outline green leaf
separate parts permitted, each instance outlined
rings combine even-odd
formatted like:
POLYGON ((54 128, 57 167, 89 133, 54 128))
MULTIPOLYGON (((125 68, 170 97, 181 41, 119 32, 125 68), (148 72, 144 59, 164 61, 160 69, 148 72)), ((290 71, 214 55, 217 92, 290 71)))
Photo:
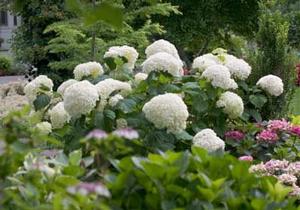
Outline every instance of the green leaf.
POLYGON ((136 105, 136 102, 132 99, 125 99, 121 101, 117 104, 117 108, 123 111, 123 113, 129 113, 133 111, 136 105))
POLYGON ((104 109, 104 114, 106 118, 113 120, 117 117, 116 116, 115 112, 114 112, 111 110, 107 110, 109 109, 105 110, 104 109))
POLYGON ((34 100, 33 104, 36 111, 40 110, 47 106, 49 104, 51 100, 50 96, 49 96, 45 94, 40 94, 40 96, 39 94, 35 100, 34 100))
POLYGON ((257 108, 262 108, 267 101, 267 98, 265 96, 258 94, 260 95, 250 95, 249 99, 252 104, 257 108))
POLYGON ((77 165, 77 166, 79 165, 82 158, 82 151, 80 150, 76 150, 72 152, 69 154, 69 161, 70 165, 77 165))
POLYGON ((193 139, 193 135, 192 137, 188 132, 184 131, 181 132, 175 135, 177 139, 184 140, 192 140, 193 139))
POLYGON ((114 63, 114 58, 110 57, 106 57, 108 58, 104 58, 104 62, 106 63, 110 70, 112 70, 116 69, 116 65, 117 66, 115 62, 114 63))

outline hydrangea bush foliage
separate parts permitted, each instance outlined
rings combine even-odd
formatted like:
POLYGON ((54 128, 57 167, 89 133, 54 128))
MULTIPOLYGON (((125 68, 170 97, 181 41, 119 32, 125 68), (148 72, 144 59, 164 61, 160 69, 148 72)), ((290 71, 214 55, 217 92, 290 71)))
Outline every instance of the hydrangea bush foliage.
POLYGON ((0 172, 1 185, 4 189, 2 205, 10 209, 29 209, 34 206, 40 209, 214 209, 238 209, 242 208, 263 209, 275 208, 294 209, 295 198, 286 199, 293 190, 274 178, 264 178, 248 173, 249 162, 273 158, 283 158, 282 151, 292 144, 293 155, 288 149, 291 161, 298 158, 297 147, 299 128, 284 120, 264 123, 259 113, 268 106, 268 102, 283 93, 283 85, 280 78, 270 75, 262 77, 253 88, 247 84, 247 79, 251 73, 251 68, 245 61, 227 53, 225 49, 216 49, 211 53, 195 58, 192 69, 188 72, 183 70, 183 64, 174 45, 165 40, 158 40, 145 49, 146 59, 141 66, 142 72, 136 72, 138 54, 134 48, 127 46, 115 46, 110 48, 104 56, 105 63, 89 62, 77 65, 74 70, 74 78, 64 82, 54 91, 52 80, 42 74, 25 86, 24 91, 30 104, 22 111, 13 113, 2 119, 0 153, 0 167, 6 169, 0 172), (232 155, 238 156, 240 160, 235 159, 232 155))

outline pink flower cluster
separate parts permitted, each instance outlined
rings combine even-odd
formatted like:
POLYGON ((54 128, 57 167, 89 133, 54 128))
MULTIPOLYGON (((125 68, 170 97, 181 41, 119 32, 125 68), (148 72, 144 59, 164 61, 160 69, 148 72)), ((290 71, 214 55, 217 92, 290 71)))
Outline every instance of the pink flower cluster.
POLYGON ((266 129, 266 130, 261 131, 256 137, 258 140, 263 141, 269 143, 274 143, 278 140, 278 136, 277 133, 271 130, 266 129))
POLYGON ((279 139, 279 135, 281 132, 285 132, 289 134, 295 135, 300 137, 300 126, 298 125, 292 125, 291 123, 284 119, 280 120, 270 120, 265 127, 263 125, 262 128, 266 128, 257 134, 256 138, 261 141, 269 143, 274 143, 279 139))
MULTIPOLYGON (((112 134, 121 138, 125 138, 130 140, 139 138, 139 135, 137 131, 131 128, 120 128, 122 129, 118 129, 112 132, 112 134)), ((98 129, 96 129, 92 131, 85 137, 88 139, 95 139, 99 140, 104 139, 108 137, 108 135, 105 131, 98 129)))
POLYGON ((235 130, 231 130, 233 131, 228 131, 225 133, 225 137, 229 139, 240 141, 240 140, 244 139, 245 135, 243 132, 235 130))
POLYGON ((284 119, 280 120, 270 120, 268 123, 267 128, 273 131, 285 131, 289 130, 290 127, 290 123, 284 119))
POLYGON ((252 173, 254 173, 260 176, 273 176, 279 180, 282 183, 289 186, 292 186, 293 191, 289 194, 292 196, 300 196, 300 188, 298 185, 300 177, 300 162, 289 162, 285 160, 271 160, 265 163, 261 163, 256 165, 252 165, 249 170, 252 173))
POLYGON ((253 157, 249 155, 250 156, 245 155, 247 156, 242 156, 238 158, 239 160, 248 162, 252 162, 253 161, 253 157))

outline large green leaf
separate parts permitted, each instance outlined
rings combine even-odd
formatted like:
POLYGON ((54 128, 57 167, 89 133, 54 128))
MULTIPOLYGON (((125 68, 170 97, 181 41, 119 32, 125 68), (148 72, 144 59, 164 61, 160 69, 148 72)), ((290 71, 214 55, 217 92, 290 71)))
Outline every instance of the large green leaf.
POLYGON ((267 101, 267 98, 264 96, 260 94, 256 94, 258 95, 250 95, 249 98, 250 102, 257 108, 262 108, 267 101))
POLYGON ((45 94, 41 94, 39 95, 38 95, 36 99, 35 99, 33 103, 34 105, 35 110, 37 111, 41 109, 46 107, 49 104, 51 100, 50 96, 49 96, 45 94))

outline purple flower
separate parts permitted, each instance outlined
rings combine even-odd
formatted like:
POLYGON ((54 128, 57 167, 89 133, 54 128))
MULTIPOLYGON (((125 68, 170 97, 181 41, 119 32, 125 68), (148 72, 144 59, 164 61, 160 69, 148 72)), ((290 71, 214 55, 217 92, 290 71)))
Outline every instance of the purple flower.
POLYGON ((271 160, 265 163, 265 167, 269 174, 275 175, 280 172, 285 171, 289 164, 289 162, 285 160, 271 160))
POLYGON ((98 129, 96 129, 92 131, 85 137, 89 139, 93 138, 98 139, 100 139, 98 140, 106 138, 108 136, 106 132, 102 130, 98 129))
POLYGON ((291 126, 289 130, 290 130, 291 133, 300 137, 300 126, 298 125, 295 125, 291 126))
POLYGON ((284 119, 280 120, 270 120, 268 123, 267 127, 269 130, 276 131, 284 131, 289 130, 290 126, 290 123, 288 122, 284 119))
POLYGON ((231 139, 240 141, 240 140, 244 139, 245 135, 243 132, 235 130, 231 130, 233 131, 228 131, 225 133, 225 137, 231 139))
POLYGON ((97 194, 101 196, 108 197, 112 196, 111 195, 108 189, 101 183, 97 182, 93 183, 86 182, 82 182, 78 184, 77 185, 68 187, 68 192, 72 194, 76 194, 78 193, 85 196, 91 194, 97 194))
POLYGON ((257 134, 256 138, 261 141, 263 141, 269 143, 275 143, 276 141, 277 139, 278 141, 278 135, 273 131, 266 129, 268 130, 264 130, 262 131, 258 134, 257 134))
POLYGON ((252 162, 253 161, 253 157, 249 155, 250 156, 243 156, 239 157, 239 160, 244 161, 252 162))
POLYGON ((285 171, 290 174, 297 176, 297 177, 300 176, 300 162, 292 162, 294 163, 290 163, 288 167, 287 167, 285 171))
POLYGON ((45 150, 41 152, 41 155, 47 157, 51 159, 54 159, 58 154, 62 152, 62 150, 52 149, 50 150, 45 150))
POLYGON ((280 174, 282 175, 278 176, 278 180, 282 183, 287 185, 291 185, 290 186, 295 184, 297 180, 297 179, 294 175, 288 174, 280 174))
POLYGON ((137 139, 139 136, 138 132, 135 130, 131 128, 120 128, 122 129, 118 129, 113 132, 113 134, 119 137, 128 139, 132 140, 130 139, 137 139))
POLYGON ((300 195, 300 190, 299 186, 298 186, 295 184, 293 184, 292 193, 291 191, 289 195, 296 197, 299 197, 300 195))

